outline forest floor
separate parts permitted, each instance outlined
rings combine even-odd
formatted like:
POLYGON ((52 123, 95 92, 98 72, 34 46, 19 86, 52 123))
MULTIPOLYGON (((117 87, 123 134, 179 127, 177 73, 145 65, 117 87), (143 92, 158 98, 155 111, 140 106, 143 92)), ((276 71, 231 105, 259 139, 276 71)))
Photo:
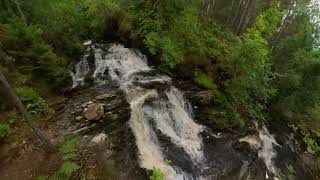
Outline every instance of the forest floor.
MULTIPOLYGON (((7 180, 13 179, 17 180, 22 179, 28 180, 29 179, 34 179, 40 175, 50 174, 54 172, 59 166, 61 164, 62 160, 58 153, 48 153, 44 151, 39 142, 33 135, 30 129, 23 123, 14 122, 14 128, 15 129, 11 128, 9 136, 5 140, 0 147, 0 179, 7 180)), ((54 140, 53 135, 55 131, 52 127, 53 126, 49 126, 44 128, 50 140, 54 140)), ((0 119, 3 121, 10 121, 4 116, 0 119)))
MULTIPOLYGON (((45 151, 39 140, 35 137, 29 127, 25 123, 21 123, 22 119, 14 114, 14 122, 11 121, 12 117, 13 116, 8 113, 4 115, 0 115, 0 122, 11 122, 11 127, 9 136, 0 144, 0 180, 33 180, 40 176, 44 176, 51 175, 58 171, 63 161, 59 151, 52 153, 45 151)), ((79 179, 83 176, 90 177, 105 177, 102 163, 99 160, 102 152, 101 147, 97 145, 83 148, 79 148, 76 161, 82 167, 71 179, 79 179)), ((35 118, 36 122, 47 135, 50 141, 57 147, 61 145, 64 141, 65 136, 55 121, 51 121, 56 115, 56 113, 52 113, 47 119, 35 118)), ((63 97, 54 97, 60 99, 63 97)))

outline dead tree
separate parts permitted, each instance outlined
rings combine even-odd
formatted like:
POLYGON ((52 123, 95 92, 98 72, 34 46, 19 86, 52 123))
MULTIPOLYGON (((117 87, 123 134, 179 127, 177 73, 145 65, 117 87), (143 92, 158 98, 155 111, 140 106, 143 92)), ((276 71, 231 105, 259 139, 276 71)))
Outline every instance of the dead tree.
POLYGON ((236 12, 233 19, 232 25, 234 26, 235 25, 238 13, 240 11, 241 3, 242 5, 242 0, 239 0, 238 6, 237 7, 236 12))
MULTIPOLYGON (((21 101, 18 97, 13 89, 10 85, 5 77, 1 71, 0 69, 0 82, 3 86, 8 98, 11 102, 17 109, 21 114, 23 118, 35 134, 45 146, 46 150, 50 152, 54 152, 56 149, 50 142, 46 135, 39 129, 32 119, 32 117, 27 111, 21 101)), ((7 60, 4 58, 7 58, 6 54, 0 49, 0 58, 4 60, 7 60)))
POLYGON ((247 10, 249 6, 250 1, 248 0, 247 1, 246 3, 245 1, 245 6, 240 19, 238 26, 236 31, 238 35, 239 35, 241 27, 243 23, 243 18, 244 20, 245 15, 247 12, 247 10))

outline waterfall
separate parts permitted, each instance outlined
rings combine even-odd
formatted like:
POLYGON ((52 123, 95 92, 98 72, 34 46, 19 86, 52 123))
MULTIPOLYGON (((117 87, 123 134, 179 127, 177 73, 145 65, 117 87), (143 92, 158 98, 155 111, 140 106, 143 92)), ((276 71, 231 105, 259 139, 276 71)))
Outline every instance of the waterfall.
MULTIPOLYGON (((230 141, 230 139, 225 140, 213 135, 204 136, 212 145, 204 144, 200 132, 206 132, 204 127, 194 122, 191 105, 185 99, 182 92, 174 86, 170 77, 157 73, 159 72, 148 65, 146 56, 137 50, 126 48, 122 45, 116 44, 111 44, 107 45, 88 42, 85 43, 87 49, 80 62, 74 66, 74 70, 70 72, 73 80, 73 88, 84 84, 87 78, 93 80, 94 85, 98 86, 105 85, 110 82, 119 84, 120 89, 124 91, 131 108, 131 116, 129 121, 129 125, 135 138, 137 149, 137 153, 140 167, 149 170, 158 169, 165 175, 165 179, 170 180, 180 180, 207 179, 216 178, 227 173, 233 173, 233 171, 226 171, 232 162, 237 163, 239 157, 248 158, 233 151, 226 141, 230 141), (212 157, 207 153, 214 153, 219 155, 212 157), (210 140, 210 136, 217 138, 214 140, 210 140), (171 159, 173 163, 168 163, 171 159)), ((276 175, 276 170, 274 164, 274 160, 276 153, 274 146, 279 146, 275 139, 265 127, 261 128, 256 127, 259 133, 247 136, 238 140, 248 142, 253 148, 257 149, 259 158, 263 160, 268 171, 265 176, 276 175)), ((248 164, 243 164, 240 173, 241 178, 246 173, 248 164)))
POLYGON ((88 60, 89 55, 87 54, 83 56, 81 61, 75 65, 75 72, 71 71, 70 70, 70 74, 72 78, 73 83, 72 88, 74 88, 79 85, 84 85, 84 80, 86 75, 90 72, 90 69, 87 58, 88 60))
MULTIPOLYGON (((131 117, 129 123, 136 140, 140 165, 143 168, 150 170, 154 168, 160 169, 165 175, 166 179, 194 179, 190 177, 178 167, 166 163, 164 148, 160 142, 159 135, 169 138, 172 144, 184 151, 195 166, 200 165, 205 161, 203 150, 203 142, 200 133, 203 129, 203 127, 195 123, 191 117, 190 106, 185 100, 181 92, 172 85, 171 79, 167 76, 157 74, 154 69, 147 65, 147 58, 137 50, 125 48, 123 45, 113 44, 106 51, 99 45, 94 44, 89 46, 93 49, 95 69, 92 76, 94 80, 98 85, 107 82, 103 80, 106 70, 111 78, 118 83, 120 87, 126 94, 131 107, 131 117)), ((83 84, 84 78, 89 72, 89 67, 87 59, 89 55, 85 55, 79 63, 75 67, 75 72, 71 73, 73 80, 73 87, 83 84)))
MULTIPOLYGON (((258 124, 256 123, 255 125, 257 129, 259 134, 258 137, 253 135, 250 135, 243 138, 239 139, 240 142, 246 142, 250 144, 253 148, 258 149, 259 149, 258 153, 258 157, 262 159, 264 162, 267 168, 272 174, 272 175, 276 175, 276 170, 274 166, 274 162, 273 161, 276 156, 276 152, 274 148, 274 146, 280 146, 276 141, 274 136, 270 134, 270 133, 266 127, 264 126, 260 129, 258 128, 258 124)), ((267 172, 265 176, 268 176, 267 172)))

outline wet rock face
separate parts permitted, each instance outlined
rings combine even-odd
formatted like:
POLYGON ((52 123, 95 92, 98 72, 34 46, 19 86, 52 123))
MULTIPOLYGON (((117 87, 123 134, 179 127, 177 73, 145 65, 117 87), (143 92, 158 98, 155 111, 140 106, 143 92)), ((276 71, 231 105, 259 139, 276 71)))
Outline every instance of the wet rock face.
POLYGON ((112 179, 118 179, 122 180, 131 179, 147 179, 146 172, 140 168, 137 159, 135 140, 128 124, 131 112, 130 107, 123 92, 119 89, 117 85, 110 82, 103 86, 99 86, 89 85, 77 88, 67 94, 65 101, 57 106, 56 117, 57 123, 61 128, 62 134, 75 134, 88 141, 83 141, 83 147, 89 146, 99 141, 102 150, 103 158, 99 159, 102 165, 106 162, 114 162, 102 168, 109 172, 111 168, 114 175, 112 179), (98 120, 89 120, 88 115, 86 119, 84 111, 87 112, 92 108, 98 120), (103 106, 103 113, 99 110, 103 106), (107 158, 104 154, 108 154, 107 158))
POLYGON ((215 96, 209 91, 201 88, 195 85, 192 81, 187 81, 177 80, 174 83, 179 89, 184 90, 184 96, 192 105, 193 112, 195 121, 210 128, 212 130, 216 132, 232 132, 233 130, 227 122, 226 118, 227 114, 225 109, 221 105, 215 96))
POLYGON ((95 104, 91 104, 85 109, 84 114, 84 116, 87 120, 92 121, 100 120, 103 117, 104 113, 104 104, 98 103, 93 103, 95 104))

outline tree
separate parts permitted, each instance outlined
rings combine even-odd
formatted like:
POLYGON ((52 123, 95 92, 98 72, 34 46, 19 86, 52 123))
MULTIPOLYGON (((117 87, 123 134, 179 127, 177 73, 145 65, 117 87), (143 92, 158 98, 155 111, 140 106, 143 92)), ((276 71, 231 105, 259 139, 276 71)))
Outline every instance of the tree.
MULTIPOLYGON (((4 89, 12 103, 17 109, 21 114, 28 125, 33 131, 35 134, 45 146, 46 148, 49 152, 53 152, 55 151, 55 147, 51 144, 47 137, 37 126, 33 121, 31 116, 27 111, 23 105, 20 99, 19 99, 14 91, 1 71, 0 72, 0 81, 4 88, 4 89)), ((2 53, 0 57, 3 59, 7 57, 4 52, 0 52, 2 53)))

